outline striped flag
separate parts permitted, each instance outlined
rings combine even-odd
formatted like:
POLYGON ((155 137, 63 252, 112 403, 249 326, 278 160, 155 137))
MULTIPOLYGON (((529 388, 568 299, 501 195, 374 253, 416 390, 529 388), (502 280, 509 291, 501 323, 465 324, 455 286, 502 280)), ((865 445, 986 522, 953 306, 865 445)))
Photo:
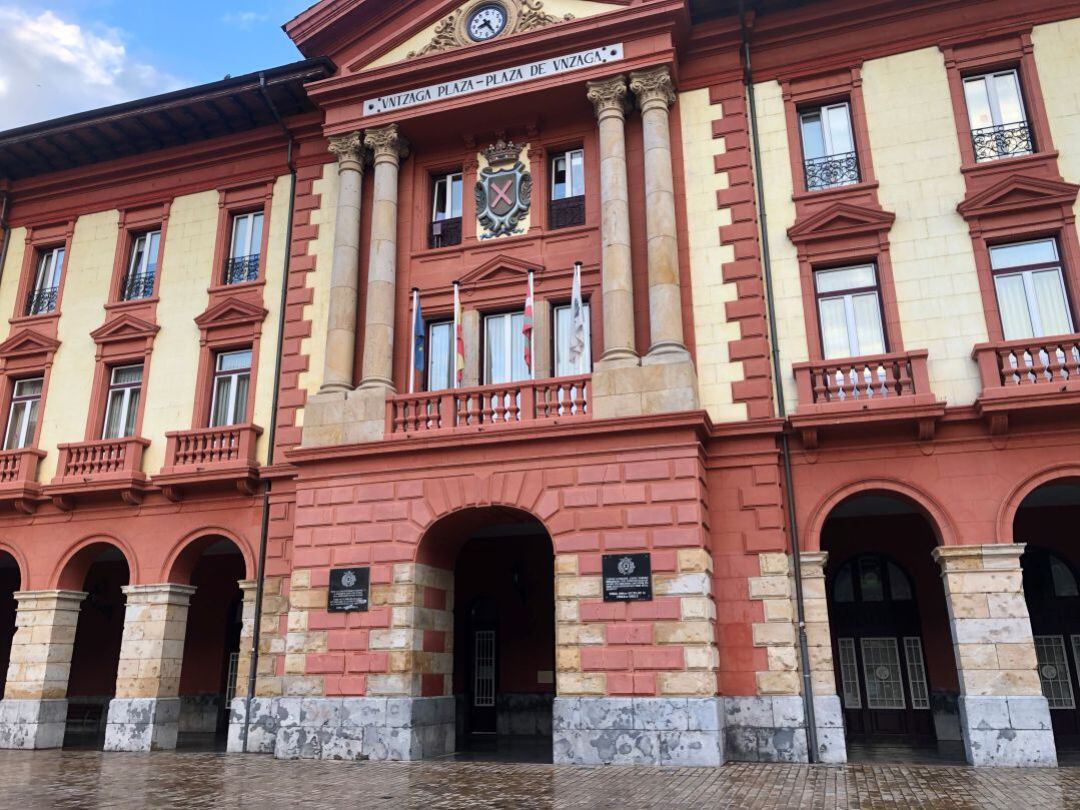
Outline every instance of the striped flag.
POLYGON ((413 346, 412 350, 413 360, 410 372, 410 393, 414 392, 417 379, 421 379, 426 367, 425 356, 425 347, 426 331, 422 313, 418 289, 413 289, 413 346))
POLYGON ((534 310, 533 285, 533 272, 530 271, 528 277, 528 292, 525 300, 522 332, 524 336, 524 354, 525 364, 530 374, 534 374, 533 365, 533 348, 534 310))
POLYGON ((463 376, 465 365, 465 355, 463 333, 462 315, 459 294, 459 283, 454 281, 454 324, 455 358, 454 388, 460 387, 463 381, 463 376))
POLYGON ((570 329, 568 359, 577 371, 581 371, 579 367, 585 351, 585 326, 584 307, 581 292, 581 262, 575 262, 572 286, 570 313, 570 329))

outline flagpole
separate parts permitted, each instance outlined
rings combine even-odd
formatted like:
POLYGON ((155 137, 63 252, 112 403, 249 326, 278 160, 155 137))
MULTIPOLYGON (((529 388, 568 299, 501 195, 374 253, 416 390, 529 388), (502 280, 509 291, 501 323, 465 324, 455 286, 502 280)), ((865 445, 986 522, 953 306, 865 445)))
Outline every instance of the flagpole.
POLYGON ((416 359, 416 339, 417 317, 418 289, 413 287, 412 294, 412 326, 410 338, 410 343, 411 347, 410 352, 409 394, 415 393, 416 359))
POLYGON ((453 365, 451 371, 451 388, 456 390, 459 386, 458 365, 458 339, 459 331, 461 327, 459 322, 460 316, 459 281, 455 280, 453 283, 453 311, 454 315, 452 341, 453 347, 453 365))
POLYGON ((535 331, 535 305, 533 279, 534 275, 531 269, 528 276, 529 292, 529 300, 533 311, 532 316, 534 320, 533 327, 530 331, 530 365, 531 379, 535 381, 536 377, 535 331))

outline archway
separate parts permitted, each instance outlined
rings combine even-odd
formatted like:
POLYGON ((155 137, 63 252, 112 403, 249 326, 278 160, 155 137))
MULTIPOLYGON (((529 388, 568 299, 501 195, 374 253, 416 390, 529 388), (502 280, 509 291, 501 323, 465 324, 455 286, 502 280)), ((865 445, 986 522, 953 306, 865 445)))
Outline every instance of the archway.
POLYGON ((552 710, 555 688, 554 552, 550 536, 540 522, 526 512, 509 508, 465 509, 438 522, 426 533, 417 562, 453 572, 453 636, 445 640, 445 650, 453 651, 452 692, 457 702, 456 747, 460 758, 550 762, 552 754, 552 710))
POLYGON ((843 709, 849 761, 964 761, 958 706, 959 685, 949 631, 948 612, 938 567, 931 557, 938 540, 935 528, 925 514, 911 501, 886 491, 858 494, 836 505, 822 524, 821 549, 828 552, 826 584, 837 688, 843 709))
POLYGON ((64 747, 101 748, 104 743, 109 704, 115 694, 124 627, 125 601, 123 589, 130 581, 129 566, 124 553, 116 546, 106 542, 97 542, 82 548, 68 561, 60 581, 60 588, 85 591, 87 595, 80 608, 76 630, 67 692, 68 703, 64 747))
POLYGON ((246 562, 240 548, 231 540, 218 536, 205 536, 185 547, 174 563, 169 577, 171 581, 195 587, 188 612, 180 682, 180 712, 177 744, 179 748, 225 750, 231 700, 235 696, 243 615, 243 595, 239 583, 246 578, 246 562))
POLYGON ((9 553, 0 550, 0 700, 4 697, 6 679, 12 644, 16 628, 16 612, 17 604, 14 594, 20 590, 21 576, 17 560, 9 553))
POLYGON ((1064 479, 1039 486, 1024 498, 1016 512, 1013 529, 1014 541, 1027 543, 1021 560, 1025 597, 1031 622, 1040 681, 1044 695, 1047 699, 1060 764, 1080 764, 1080 584, 1080 538, 1075 527, 1080 516, 1080 480, 1064 479))

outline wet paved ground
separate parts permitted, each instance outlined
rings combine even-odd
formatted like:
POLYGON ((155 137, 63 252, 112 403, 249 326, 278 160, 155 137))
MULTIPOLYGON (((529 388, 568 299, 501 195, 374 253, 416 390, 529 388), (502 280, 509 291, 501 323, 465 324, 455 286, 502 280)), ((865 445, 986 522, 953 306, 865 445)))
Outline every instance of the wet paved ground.
POLYGON ((194 753, 108 754, 89 752, 0 752, 0 805, 4 808, 299 808, 612 808, 985 808, 1080 808, 1080 769, 1014 770, 975 770, 967 767, 856 765, 840 767, 769 765, 732 765, 714 769, 664 769, 645 767, 572 768, 547 765, 449 761, 410 763, 281 762, 265 756, 232 756, 194 753))

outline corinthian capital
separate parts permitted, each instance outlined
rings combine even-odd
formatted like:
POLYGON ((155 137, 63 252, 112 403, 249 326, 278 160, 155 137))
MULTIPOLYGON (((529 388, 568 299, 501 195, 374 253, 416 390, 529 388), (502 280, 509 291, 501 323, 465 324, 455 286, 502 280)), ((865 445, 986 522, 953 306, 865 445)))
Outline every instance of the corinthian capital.
POLYGON ((605 114, 616 113, 621 116, 625 114, 628 90, 624 75, 619 75, 611 78, 599 81, 591 81, 587 83, 588 88, 587 97, 593 103, 597 117, 602 118, 605 114))
POLYGON ((654 68, 631 72, 630 77, 630 88, 635 95, 639 106, 642 110, 654 105, 663 105, 666 110, 675 102, 675 94, 669 69, 666 65, 654 68))
POLYGON ((362 168, 362 151, 361 134, 357 131, 330 137, 328 151, 337 157, 339 163, 352 162, 358 163, 362 168))
POLYGON ((407 141, 400 135, 397 124, 391 124, 384 127, 365 131, 364 136, 364 145, 373 150, 375 162, 392 158, 395 162, 407 156, 409 150, 407 141))

